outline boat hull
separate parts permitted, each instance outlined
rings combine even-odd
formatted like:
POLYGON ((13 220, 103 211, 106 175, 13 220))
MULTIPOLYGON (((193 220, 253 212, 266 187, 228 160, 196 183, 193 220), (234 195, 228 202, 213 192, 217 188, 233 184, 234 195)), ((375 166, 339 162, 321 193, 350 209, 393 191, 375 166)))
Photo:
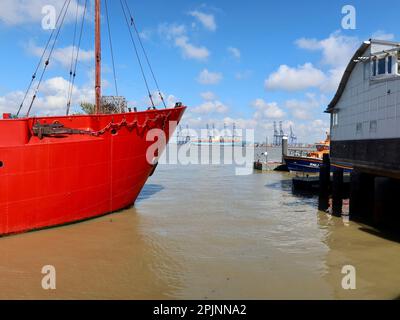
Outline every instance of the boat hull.
MULTIPOLYGON (((32 118, 0 121, 0 235, 17 233, 75 222, 107 214, 133 205, 149 176, 154 170, 156 156, 151 164, 146 157, 147 150, 155 141, 147 141, 146 136, 150 129, 160 129, 164 131, 167 142, 171 134, 169 126, 179 122, 184 112, 184 106, 179 108, 122 114, 32 118), (64 134, 40 138, 32 134, 32 127, 37 120, 41 123, 62 123, 65 127, 83 130, 93 134, 64 134)), ((163 150, 162 146, 155 154, 159 156, 163 150)))
MULTIPOLYGON (((322 159, 306 157, 301 157, 285 156, 284 161, 287 166, 289 171, 297 172, 314 173, 319 173, 320 168, 323 163, 322 159)), ((352 171, 352 167, 343 166, 339 164, 331 164, 331 171, 334 171, 340 168, 344 170, 344 172, 349 173, 352 171)))

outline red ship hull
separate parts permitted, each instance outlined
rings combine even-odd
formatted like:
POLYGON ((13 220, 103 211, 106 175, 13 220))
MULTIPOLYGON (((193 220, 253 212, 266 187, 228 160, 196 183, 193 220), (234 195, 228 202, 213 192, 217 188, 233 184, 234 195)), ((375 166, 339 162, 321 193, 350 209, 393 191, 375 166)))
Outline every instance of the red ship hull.
POLYGON ((75 222, 107 214, 133 205, 150 174, 155 166, 147 161, 146 154, 148 148, 155 141, 146 141, 146 133, 153 128, 163 129, 168 143, 171 122, 179 122, 185 110, 185 106, 172 109, 154 110, 122 114, 104 115, 88 115, 0 120, 0 235, 17 233, 75 222), (42 124, 61 123, 67 128, 83 130, 94 134, 64 134, 40 137, 33 134, 33 125, 38 121, 42 124))

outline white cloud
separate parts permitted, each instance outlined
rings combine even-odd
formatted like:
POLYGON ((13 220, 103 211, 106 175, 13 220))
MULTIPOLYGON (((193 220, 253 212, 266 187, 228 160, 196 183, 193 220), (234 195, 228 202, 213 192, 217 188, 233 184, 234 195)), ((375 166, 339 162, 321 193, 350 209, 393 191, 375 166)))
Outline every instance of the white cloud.
POLYGON ((210 51, 204 46, 197 46, 191 43, 190 39, 187 34, 187 30, 185 25, 170 24, 161 24, 158 29, 159 34, 164 37, 169 41, 172 41, 175 46, 181 49, 182 54, 185 58, 198 60, 203 61, 207 59, 210 55, 210 51))
POLYGON ((309 142, 313 143, 325 139, 327 131, 329 133, 329 120, 316 119, 311 121, 307 121, 303 123, 296 123, 293 127, 296 134, 300 142, 309 142))
MULTIPOLYGON (((54 61, 61 64, 63 67, 70 68, 72 55, 74 53, 73 57, 75 61, 77 51, 77 47, 73 46, 66 46, 68 47, 58 48, 54 49, 50 61, 50 65, 54 61)), ((94 61, 94 50, 85 50, 81 48, 79 54, 78 61, 81 62, 94 61)), ((27 50, 31 53, 38 57, 41 57, 43 52, 44 48, 36 46, 32 41, 28 45, 27 50)))
POLYGON ((343 76, 345 69, 344 65, 343 67, 339 67, 331 69, 327 72, 326 79, 326 81, 320 86, 320 90, 325 93, 329 93, 334 92, 338 89, 339 84, 343 76))
POLYGON ((224 104, 221 102, 217 100, 213 101, 206 101, 199 106, 191 110, 194 113, 204 114, 215 113, 223 114, 227 112, 228 112, 229 108, 224 104))
MULTIPOLYGON (((194 112, 190 107, 182 119, 182 126, 188 125, 192 129, 204 129, 207 124, 213 124, 218 129, 222 129, 225 123, 230 128, 235 122, 237 129, 254 129, 256 141, 265 141, 265 137, 268 136, 272 139, 273 131, 273 120, 283 120, 283 130, 288 133, 291 125, 295 133, 298 137, 300 142, 308 142, 312 143, 321 140, 325 137, 325 133, 329 127, 329 118, 326 114, 326 120, 321 120, 325 118, 319 118, 315 120, 298 120, 294 123, 293 121, 284 118, 287 114, 275 103, 268 103, 261 99, 257 99, 252 104, 255 113, 248 117, 231 117, 233 116, 220 117, 221 113, 215 112, 215 106, 210 105, 203 108, 214 112, 194 112)), ((312 103, 313 99, 319 101, 323 101, 323 97, 314 96, 311 94, 307 94, 307 99, 297 102, 299 106, 306 107, 309 102, 311 107, 316 108, 318 104, 312 103)), ((292 101, 293 108, 296 101, 292 101)))
POLYGON ((208 101, 212 100, 216 100, 217 98, 216 94, 210 91, 205 92, 201 93, 201 97, 205 100, 208 101))
POLYGON ((206 60, 209 56, 210 54, 209 50, 205 47, 203 46, 199 47, 194 45, 189 42, 189 38, 186 36, 180 36, 175 39, 175 45, 180 48, 182 49, 183 56, 190 59, 202 60, 206 60))
MULTIPOLYGON (((40 23, 44 17, 42 13, 42 7, 50 5, 55 6, 57 14, 59 14, 63 5, 63 1, 55 0, 1 0, 0 21, 1 22, 7 25, 11 25, 11 26, 24 24, 35 23, 40 23)), ((70 22, 75 21, 75 17, 77 1, 76 0, 72 0, 69 6, 69 9, 65 21, 70 22)), ((83 12, 83 6, 79 4, 79 15, 81 16, 83 12)))
MULTIPOLYGON (((36 114, 49 115, 64 114, 66 110, 69 81, 61 77, 55 77, 47 80, 42 83, 40 88, 40 92, 36 99, 31 112, 32 115, 36 114)), ((11 112, 16 113, 24 95, 23 91, 13 91, 0 98, 0 112, 11 112)), ((79 105, 80 102, 93 102, 95 93, 92 85, 88 84, 80 87, 75 85, 73 86, 71 105, 74 106, 79 105)), ((25 114, 28 106, 32 98, 33 90, 29 93, 22 110, 22 114, 25 114)))
POLYGON ((322 95, 318 97, 316 94, 310 93, 306 93, 306 100, 301 100, 293 99, 287 100, 285 104, 288 109, 290 109, 293 115, 296 119, 303 120, 310 120, 314 116, 315 112, 322 112, 324 107, 327 102, 326 97, 322 95))
MULTIPOLYGON (((133 100, 128 102, 129 107, 137 107, 139 110, 145 108, 152 107, 152 104, 148 95, 147 95, 135 100, 133 100)), ((161 93, 161 94, 168 109, 169 108, 173 108, 179 100, 175 95, 162 92, 161 93)), ((164 105, 161 99, 160 95, 158 91, 154 91, 152 92, 151 93, 153 102, 156 108, 164 108, 164 105)))
POLYGON ((216 31, 217 27, 217 26, 214 15, 210 14, 206 14, 206 13, 195 10, 195 11, 188 12, 190 13, 188 14, 194 17, 207 29, 211 31, 216 31))
POLYGON ((321 63, 335 67, 346 66, 349 62, 355 51, 360 45, 360 40, 356 37, 351 37, 342 35, 339 30, 331 34, 328 38, 320 40, 305 38, 298 39, 296 43, 298 47, 303 49, 315 51, 322 51, 322 58, 321 63))
POLYGON ((140 38, 144 40, 148 40, 152 38, 151 37, 153 33, 153 31, 148 29, 146 29, 139 32, 139 34, 140 38))
POLYGON ((238 80, 243 80, 247 79, 252 76, 252 71, 250 70, 246 70, 244 71, 238 72, 235 74, 235 78, 238 80))
POLYGON ((374 32, 371 37, 372 39, 385 40, 389 41, 394 40, 395 36, 393 33, 386 33, 386 32, 382 30, 377 30, 379 31, 374 32))
POLYGON ((211 72, 206 69, 204 69, 199 75, 197 79, 199 83, 203 84, 204 85, 215 85, 221 82, 221 81, 223 77, 221 73, 213 72, 211 72))
POLYGON ((281 118, 285 116, 285 112, 280 108, 278 106, 276 102, 267 103, 265 100, 261 99, 256 99, 252 104, 252 105, 256 110, 254 114, 254 119, 258 120, 273 119, 277 119, 281 118))
POLYGON ((334 92, 338 87, 341 78, 346 67, 355 51, 359 46, 361 41, 356 37, 343 36, 340 31, 336 31, 327 38, 321 40, 306 38, 297 39, 296 44, 299 48, 312 51, 319 51, 322 53, 321 64, 329 66, 329 69, 324 74, 325 79, 318 85, 314 85, 309 87, 318 87, 323 92, 334 92))
POLYGON ((254 129, 260 124, 254 119, 234 118, 229 117, 225 117, 221 122, 222 122, 228 126, 231 127, 232 127, 234 123, 236 127, 242 129, 254 129))
POLYGON ((185 35, 187 31, 185 25, 171 24, 164 23, 159 25, 158 30, 159 34, 163 35, 164 36, 169 40, 171 40, 179 36, 184 35, 185 35))
POLYGON ((8 93, 6 95, 2 96, 0 96, 0 116, 4 113, 16 113, 23 99, 24 95, 25 94, 21 91, 16 91, 8 93))
POLYGON ((239 49, 234 47, 229 47, 227 48, 228 52, 232 55, 231 56, 238 60, 241 58, 241 53, 239 49))
MULTIPOLYGON (((343 75, 345 69, 355 51, 359 46, 361 41, 356 37, 344 36, 338 31, 331 34, 328 38, 320 40, 303 38, 297 40, 296 43, 299 47, 307 50, 318 51, 322 51, 322 56, 321 63, 331 67, 325 72, 326 79, 319 87, 322 92, 332 92, 336 91, 343 75)), ((379 38, 389 40, 395 36, 391 34, 386 34, 382 31, 378 31, 374 34, 379 38)))
POLYGON ((306 63, 306 64, 299 66, 296 68, 292 68, 286 65, 281 65, 278 70, 270 75, 265 81, 265 86, 267 90, 275 90, 296 91, 306 89, 312 87, 318 87, 322 85, 326 79, 324 73, 320 70, 316 68, 310 63, 306 63))
MULTIPOLYGON (((173 108, 178 100, 174 95, 170 94, 164 94, 162 91, 161 94, 163 97, 165 103, 168 108, 173 108)), ((156 107, 162 107, 164 106, 159 93, 158 91, 153 91, 152 94, 153 103, 154 103, 156 107)), ((147 96, 142 99, 142 103, 146 106, 151 106, 151 102, 149 97, 147 96)), ((139 103, 138 106, 140 107, 139 103)))

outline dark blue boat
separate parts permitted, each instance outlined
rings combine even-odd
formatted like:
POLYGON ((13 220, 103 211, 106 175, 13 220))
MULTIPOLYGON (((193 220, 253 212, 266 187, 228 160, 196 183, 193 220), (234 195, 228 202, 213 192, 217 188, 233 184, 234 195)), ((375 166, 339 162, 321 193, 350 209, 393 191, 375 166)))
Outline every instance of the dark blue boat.
MULTIPOLYGON (((299 172, 312 173, 319 173, 320 167, 323 163, 322 159, 309 157, 286 156, 283 157, 284 161, 287 166, 289 171, 299 172)), ((331 170, 333 171, 338 168, 342 169, 348 173, 352 171, 352 168, 344 165, 338 164, 331 164, 331 170)))

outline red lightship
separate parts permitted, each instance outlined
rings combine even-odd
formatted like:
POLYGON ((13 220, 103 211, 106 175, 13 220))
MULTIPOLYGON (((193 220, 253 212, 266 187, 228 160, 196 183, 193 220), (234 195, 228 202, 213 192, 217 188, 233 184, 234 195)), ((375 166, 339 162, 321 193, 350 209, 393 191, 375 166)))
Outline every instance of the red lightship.
MULTIPOLYGON (((95 113, 86 115, 69 115, 69 104, 66 115, 60 116, 32 117, 28 115, 35 98, 35 93, 26 116, 17 118, 5 113, 0 121, 0 236, 70 223, 107 214, 128 207, 133 204, 150 175, 155 171, 156 163, 147 161, 146 152, 155 141, 146 141, 146 135, 151 128, 164 130, 167 142, 170 137, 171 122, 179 123, 186 107, 179 103, 174 108, 156 109, 154 106, 143 112, 105 112, 102 104, 101 89, 100 0, 95 0, 96 54, 96 96, 95 113)), ((58 20, 60 28, 71 1, 66 0, 58 20)), ((131 21, 125 16, 130 32, 132 27, 137 31, 131 15, 131 21)), ((130 13, 126 2, 120 1, 125 14, 130 13)), ((48 58, 43 65, 45 70, 49 62, 48 58)), ((82 18, 82 27, 85 17, 85 12, 82 18)), ((57 30, 51 35, 58 36, 57 30)), ((164 97, 159 92, 162 102, 164 97)), ((159 155, 164 150, 158 150, 159 155)), ((77 54, 75 65, 78 60, 77 54)))

